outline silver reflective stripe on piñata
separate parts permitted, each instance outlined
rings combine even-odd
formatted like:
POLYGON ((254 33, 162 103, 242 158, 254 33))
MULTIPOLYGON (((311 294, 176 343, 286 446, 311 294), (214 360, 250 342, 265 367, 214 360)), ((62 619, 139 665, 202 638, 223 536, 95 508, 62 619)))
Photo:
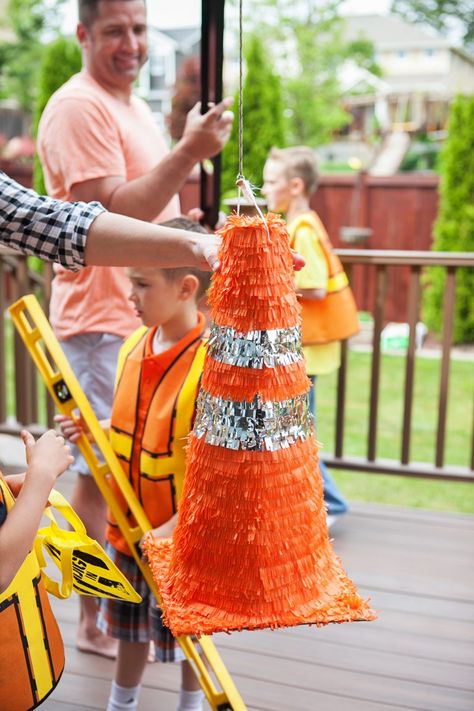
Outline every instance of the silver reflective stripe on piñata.
POLYGON ((273 451, 286 448, 300 440, 306 439, 313 430, 313 417, 308 408, 308 400, 306 394, 282 401, 264 401, 257 395, 252 402, 238 402, 212 396, 201 389, 197 402, 197 411, 193 434, 198 438, 205 438, 206 443, 236 450, 241 449, 263 451, 273 451))
POLYGON ((239 332, 229 327, 223 327, 213 324, 208 342, 208 355, 217 361, 235 366, 259 369, 266 367, 287 366, 303 359, 303 353, 301 343, 301 327, 282 329, 259 330, 244 332, 239 332))

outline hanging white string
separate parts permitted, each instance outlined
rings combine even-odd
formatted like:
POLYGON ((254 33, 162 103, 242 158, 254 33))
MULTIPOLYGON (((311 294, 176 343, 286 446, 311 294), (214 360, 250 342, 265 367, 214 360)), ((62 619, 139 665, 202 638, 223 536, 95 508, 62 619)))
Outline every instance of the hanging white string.
POLYGON ((244 177, 243 166, 243 130, 244 126, 243 103, 243 0, 239 0, 239 103, 238 148, 239 152, 238 163, 238 173, 236 183, 238 190, 237 213, 240 216, 240 211, 242 196, 254 206, 259 217, 263 220, 269 240, 271 241, 269 228, 265 218, 259 206, 249 181, 244 177))
POLYGON ((238 119, 239 123, 238 128, 238 148, 239 152, 238 161, 238 173, 236 183, 238 187, 238 193, 237 214, 240 215, 240 205, 243 191, 242 188, 243 181, 245 180, 243 173, 243 86, 243 0, 239 0, 239 106, 238 119))

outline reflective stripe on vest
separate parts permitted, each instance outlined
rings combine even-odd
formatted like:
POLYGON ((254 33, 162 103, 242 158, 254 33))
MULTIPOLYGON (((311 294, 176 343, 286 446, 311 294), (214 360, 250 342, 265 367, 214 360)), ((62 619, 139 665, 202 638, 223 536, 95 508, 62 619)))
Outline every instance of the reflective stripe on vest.
MULTIPOLYGON (((195 400, 206 353, 206 346, 202 343, 198 348, 187 376, 179 392, 176 405, 176 414, 174 422, 173 451, 169 456, 157 456, 142 449, 140 456, 140 472, 152 479, 163 478, 169 476, 170 472, 174 472, 177 498, 179 500, 182 492, 185 464, 185 453, 186 439, 191 429, 195 406, 195 400)), ((113 449, 122 460, 129 462, 132 455, 133 437, 129 434, 111 428, 110 439, 113 449)))
MULTIPOLYGON (((64 668, 64 649, 59 629, 52 613, 49 601, 41 579, 40 569, 35 553, 30 552, 6 590, 0 594, 0 622, 2 633, 2 643, 0 647, 0 698, 8 711, 23 711, 37 707, 51 692, 57 684, 64 668)), ((14 504, 14 500, 5 481, 0 477, 0 492, 7 504, 7 512, 14 504)))
POLYGON ((327 287, 327 292, 330 293, 340 291, 348 286, 349 282, 347 276, 345 272, 341 272, 328 278, 327 287))

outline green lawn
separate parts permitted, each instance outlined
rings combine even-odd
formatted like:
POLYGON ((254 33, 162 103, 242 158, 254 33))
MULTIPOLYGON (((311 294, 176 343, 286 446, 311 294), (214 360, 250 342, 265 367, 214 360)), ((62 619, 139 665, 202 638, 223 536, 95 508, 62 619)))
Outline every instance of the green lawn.
MULTIPOLYGON (((349 499, 354 501, 377 502, 449 511, 474 512, 474 485, 469 483, 447 482, 334 470, 334 476, 349 499)), ((453 360, 451 364, 445 460, 452 465, 468 466, 471 450, 472 417, 472 394, 474 390, 474 362, 453 360)), ((416 358, 411 454, 412 461, 434 462, 440 365, 440 359, 416 358)), ((398 458, 400 453, 403 405, 405 357, 385 354, 382 358, 378 423, 377 456, 383 458, 398 458)), ((371 353, 349 352, 349 360, 344 451, 347 455, 366 456, 367 443, 371 353)), ((318 438, 328 452, 333 452, 335 403, 337 377, 335 373, 318 379, 318 438)))

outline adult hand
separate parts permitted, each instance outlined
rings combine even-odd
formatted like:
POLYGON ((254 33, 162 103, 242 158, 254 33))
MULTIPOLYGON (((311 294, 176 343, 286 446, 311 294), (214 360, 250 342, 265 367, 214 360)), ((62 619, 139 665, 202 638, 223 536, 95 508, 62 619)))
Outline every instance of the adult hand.
POLYGON ((214 106, 204 114, 200 114, 201 106, 199 101, 187 115, 183 136, 181 140, 182 144, 197 163, 216 155, 220 152, 230 137, 234 115, 228 109, 232 103, 233 99, 229 97, 214 106))
POLYGON ((218 253, 221 242, 221 237, 217 234, 208 234, 208 235, 192 233, 187 233, 193 235, 193 244, 192 249, 197 262, 196 267, 205 271, 217 271, 219 267, 218 253))

